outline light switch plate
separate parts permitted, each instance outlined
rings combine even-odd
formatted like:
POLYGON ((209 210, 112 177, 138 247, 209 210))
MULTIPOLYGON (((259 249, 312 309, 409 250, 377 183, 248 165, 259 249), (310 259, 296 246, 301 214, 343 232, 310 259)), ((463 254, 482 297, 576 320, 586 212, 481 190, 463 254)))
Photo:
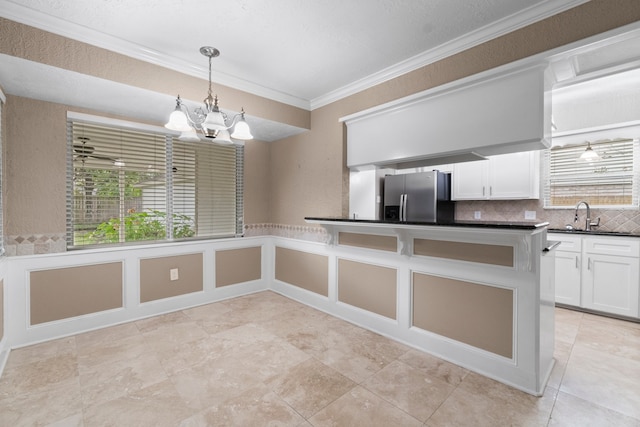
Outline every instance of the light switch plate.
POLYGON ((526 209, 525 214, 525 219, 530 220, 535 220, 536 218, 536 211, 527 211, 526 209))
POLYGON ((170 280, 173 281, 178 280, 179 278, 179 273, 177 268, 172 268, 174 269, 170 269, 170 280))
POLYGON ((481 211, 475 211, 474 214, 474 219, 481 219, 481 211))

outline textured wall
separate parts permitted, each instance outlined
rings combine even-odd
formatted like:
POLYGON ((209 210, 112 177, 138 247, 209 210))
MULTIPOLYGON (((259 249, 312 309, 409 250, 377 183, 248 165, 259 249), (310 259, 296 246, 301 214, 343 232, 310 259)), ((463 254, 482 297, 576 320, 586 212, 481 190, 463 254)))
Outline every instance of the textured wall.
POLYGON ((640 9, 636 0, 621 0, 613 3, 606 0, 593 0, 580 6, 419 69, 349 97, 313 111, 311 131, 272 144, 272 223, 299 226, 304 224, 304 216, 348 216, 348 174, 344 167, 346 141, 342 124, 338 122, 339 118, 359 111, 505 64, 637 21, 640 17, 640 9))
POLYGON ((64 233, 66 228, 66 106, 23 98, 8 96, 5 111, 7 118, 6 140, 4 141, 5 167, 4 173, 5 203, 4 208, 5 236, 22 235, 27 238, 35 234, 64 233))
POLYGON ((251 224, 268 222, 270 217, 270 209, 271 201, 270 196, 271 180, 269 163, 270 161, 270 143, 255 140, 245 142, 244 188, 244 218, 245 224, 251 224))
MULTIPOLYGON (((252 114, 301 127, 311 126, 312 131, 269 144, 254 142, 247 145, 247 163, 245 213, 248 234, 259 234, 265 231, 292 237, 308 236, 322 240, 323 234, 305 226, 304 216, 342 216, 348 214, 348 172, 345 166, 345 129, 338 119, 343 116, 418 92, 636 21, 640 18, 640 11, 637 0, 617 0, 614 8, 609 0, 593 0, 578 7, 419 69, 309 113, 290 106, 219 86, 220 96, 228 101, 229 109, 236 105, 251 105, 252 114)), ((31 252, 44 251, 58 244, 65 231, 65 162, 64 147, 66 140, 64 125, 66 107, 8 96, 6 111, 7 134, 4 142, 5 158, 5 235, 15 237, 28 246, 31 252)), ((0 53, 11 55, 167 94, 181 93, 187 98, 200 99, 205 81, 0 18, 0 53)), ((102 115, 106 114, 74 108, 71 110, 102 115)))

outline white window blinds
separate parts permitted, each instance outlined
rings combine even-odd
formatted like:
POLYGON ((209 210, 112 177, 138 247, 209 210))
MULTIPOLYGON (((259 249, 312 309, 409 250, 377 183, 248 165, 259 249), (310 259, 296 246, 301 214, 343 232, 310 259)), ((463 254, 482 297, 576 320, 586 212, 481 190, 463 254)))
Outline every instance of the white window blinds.
POLYGON ((228 236, 236 234, 236 191, 237 187, 236 172, 236 146, 223 146, 210 143, 173 141, 173 192, 172 196, 174 219, 181 219, 185 221, 189 218, 193 218, 195 237, 207 237, 228 236))
POLYGON ((217 145, 206 141, 191 143, 174 140, 171 136, 158 132, 70 120, 68 124, 69 150, 69 170, 67 191, 68 203, 68 246, 73 247, 89 245, 123 244, 133 242, 222 237, 233 236, 242 232, 241 210, 238 212, 237 199, 242 199, 242 186, 237 177, 237 158, 242 157, 243 147, 217 145))
POLYGON ((591 143, 591 147, 599 154, 600 160, 591 162, 580 160, 580 156, 585 150, 587 144, 557 147, 546 150, 545 207, 551 207, 575 206, 580 200, 586 200, 591 206, 608 207, 619 207, 638 206, 638 184, 639 169, 637 165, 640 157, 637 140, 625 139, 591 143))

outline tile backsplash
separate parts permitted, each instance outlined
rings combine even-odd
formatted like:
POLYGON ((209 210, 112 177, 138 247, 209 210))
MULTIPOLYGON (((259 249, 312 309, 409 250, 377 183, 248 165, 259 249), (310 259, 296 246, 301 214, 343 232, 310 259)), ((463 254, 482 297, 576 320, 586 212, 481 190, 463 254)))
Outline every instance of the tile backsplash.
MULTIPOLYGON (((481 217, 480 221, 530 221, 524 217, 526 211, 535 212, 535 221, 544 222, 549 222, 549 228, 563 228, 568 224, 581 228, 585 226, 586 211, 584 207, 580 208, 578 222, 574 224, 574 216, 575 208, 557 209, 544 209, 540 200, 516 200, 512 201, 462 201, 456 202, 456 219, 463 220, 475 220, 475 212, 480 212, 481 217)), ((594 223, 600 217, 600 225, 597 230, 605 231, 627 232, 640 234, 640 209, 591 209, 591 218, 594 223)))
POLYGON ((5 255, 10 256, 42 254, 66 252, 66 233, 51 233, 49 234, 41 234, 25 235, 5 236, 4 241, 5 255))

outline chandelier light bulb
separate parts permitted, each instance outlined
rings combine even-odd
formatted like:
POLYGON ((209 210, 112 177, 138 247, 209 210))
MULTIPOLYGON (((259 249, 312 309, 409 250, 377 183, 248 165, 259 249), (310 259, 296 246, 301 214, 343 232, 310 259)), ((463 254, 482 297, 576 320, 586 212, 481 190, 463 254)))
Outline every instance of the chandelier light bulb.
POLYGON ((244 110, 242 110, 240 117, 236 124, 235 124, 233 133, 231 135, 232 138, 242 140, 249 140, 253 139, 253 135, 251 133, 249 126, 245 120, 244 115, 244 110))
POLYGON ((219 110, 217 94, 214 98, 212 89, 211 68, 212 58, 219 56, 220 53, 218 49, 208 46, 204 46, 199 49, 201 54, 208 57, 209 67, 208 95, 204 101, 204 109, 200 108, 196 109, 192 115, 184 104, 182 104, 179 96, 178 96, 175 110, 171 114, 169 120, 165 126, 166 128, 176 131, 181 132, 179 139, 184 141, 189 140, 195 141, 193 133, 194 131, 192 125, 209 139, 215 139, 222 143, 232 143, 231 138, 243 140, 253 139, 249 126, 244 119, 244 109, 240 114, 235 116, 231 125, 227 125, 227 116, 219 110), (233 134, 229 135, 229 130, 232 126, 234 129, 233 134), (233 127, 233 123, 239 116, 239 119, 233 127))

